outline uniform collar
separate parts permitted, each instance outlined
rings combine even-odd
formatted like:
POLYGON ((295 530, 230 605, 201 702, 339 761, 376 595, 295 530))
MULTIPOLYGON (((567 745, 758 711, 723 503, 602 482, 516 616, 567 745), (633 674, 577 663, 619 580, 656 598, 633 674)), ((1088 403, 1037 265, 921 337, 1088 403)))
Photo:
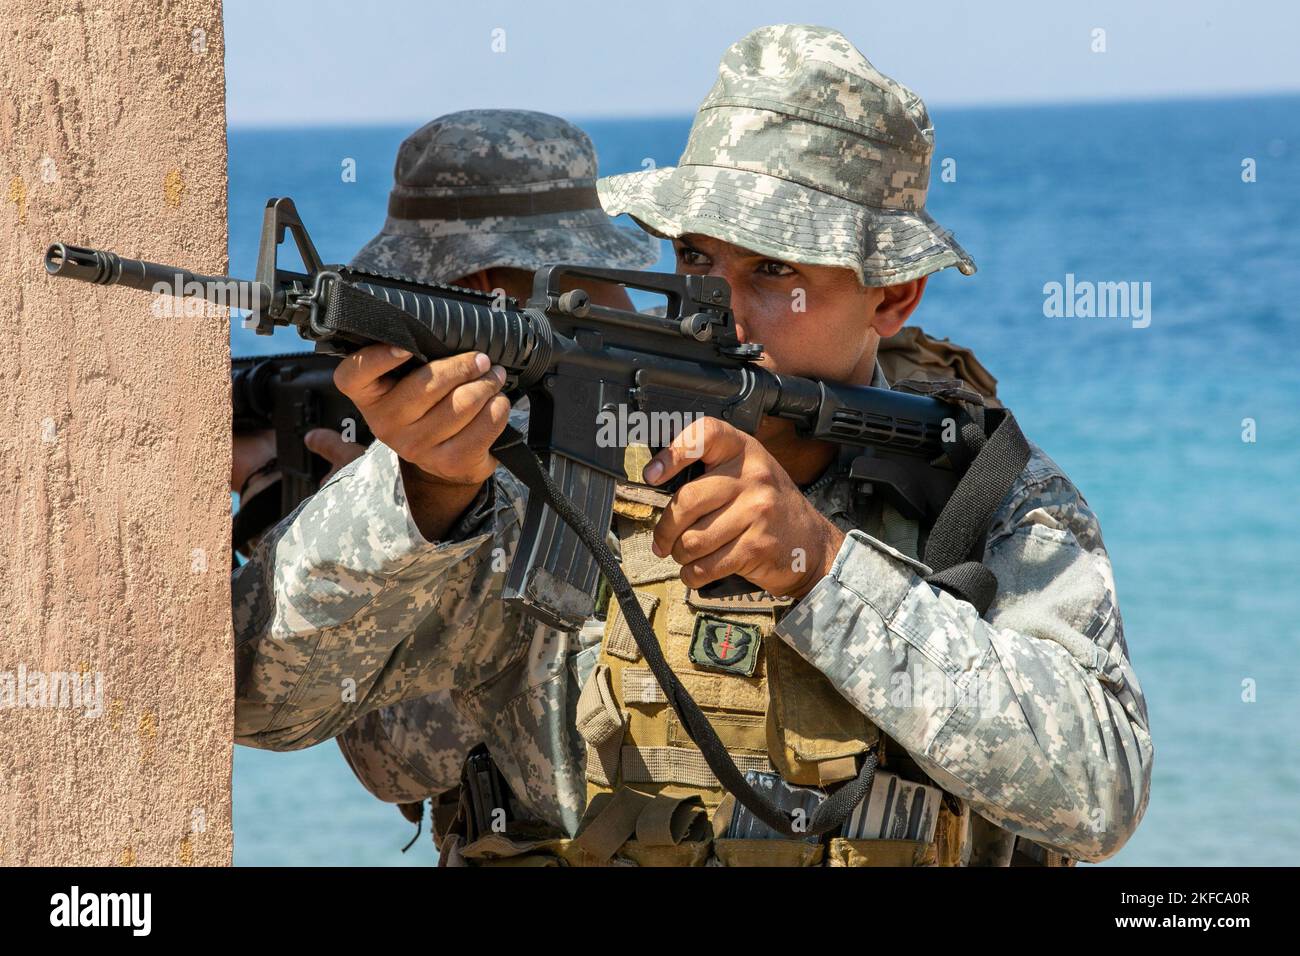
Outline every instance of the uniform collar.
POLYGON ((882 366, 877 358, 870 385, 877 388, 888 389, 892 387, 885 376, 882 366))

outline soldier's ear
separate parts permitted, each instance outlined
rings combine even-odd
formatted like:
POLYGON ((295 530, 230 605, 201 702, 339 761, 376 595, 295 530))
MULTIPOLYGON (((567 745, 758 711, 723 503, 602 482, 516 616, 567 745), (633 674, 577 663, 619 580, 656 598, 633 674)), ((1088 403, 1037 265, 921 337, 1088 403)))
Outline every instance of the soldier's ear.
POLYGON ((909 317, 919 304, 928 280, 928 275, 902 284, 881 287, 882 298, 871 320, 871 326, 881 338, 888 338, 898 333, 909 317))

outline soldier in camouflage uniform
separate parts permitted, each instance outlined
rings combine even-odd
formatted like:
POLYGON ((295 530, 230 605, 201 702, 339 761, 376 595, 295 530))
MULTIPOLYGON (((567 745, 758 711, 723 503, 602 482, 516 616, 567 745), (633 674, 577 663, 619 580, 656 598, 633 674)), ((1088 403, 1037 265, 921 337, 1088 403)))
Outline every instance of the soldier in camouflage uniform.
MULTIPOLYGON (((549 263, 568 262, 608 268, 646 268, 660 257, 657 240, 636 231, 616 228, 600 207, 595 188, 597 168, 595 150, 585 132, 561 118, 533 111, 490 109, 461 111, 436 118, 408 136, 398 148, 386 220, 380 232, 355 255, 349 266, 365 271, 410 276, 422 282, 447 283, 486 292, 498 289, 520 300, 528 298, 534 270, 549 263)), ((275 481, 275 432, 235 436, 231 488, 245 499, 275 481)), ((360 456, 364 450, 332 430, 320 428, 306 434, 307 447, 326 458, 335 470, 360 456)), ((357 732, 337 738, 349 760, 356 751, 350 745, 357 732)), ((628 308, 626 296, 610 296, 608 305, 628 308)))
MULTIPOLYGON (((619 495, 622 560, 642 598, 661 640, 674 640, 674 618, 701 621, 695 589, 734 572, 787 601, 762 628, 765 665, 719 691, 735 700, 774 677, 776 661, 814 694, 812 712, 845 709, 886 746, 887 768, 942 790, 949 821, 937 848, 917 846, 912 861, 987 865, 1105 859, 1123 846, 1146 810, 1153 754, 1144 700, 1126 648, 1112 574, 1096 516, 1060 468, 1036 446, 989 528, 984 558, 1000 586, 986 614, 925 583, 916 532, 881 510, 864 516, 836 449, 802 441, 771 421, 753 437, 708 418, 687 429, 644 473, 649 486, 687 464, 684 448, 696 441, 709 472, 668 499, 647 488, 619 495)), ((484 741, 511 790, 512 832, 463 845, 464 821, 439 828, 444 861, 586 857, 605 812, 631 780, 654 780, 644 798, 669 815, 647 813, 598 856, 614 862, 673 859, 653 852, 681 839, 674 802, 688 781, 710 809, 720 806, 706 776, 642 766, 634 735, 650 725, 655 688, 624 672, 621 685, 596 681, 633 660, 615 612, 571 635, 518 616, 497 598, 520 528, 527 491, 487 453, 511 411, 495 371, 469 355, 444 360, 398 380, 387 374, 406 358, 376 345, 341 366, 338 383, 358 404, 380 440, 272 533, 234 580, 239 742, 274 749, 298 749, 340 735, 353 768, 376 796, 395 802, 420 800, 458 785, 468 744, 484 741), (593 725, 612 712, 617 733, 592 737, 593 725)), ((727 50, 717 82, 699 111, 680 166, 601 180, 600 197, 609 214, 629 213, 650 232, 674 240, 679 270, 727 277, 742 337, 765 342, 764 364, 784 372, 888 388, 876 356, 879 341, 897 333, 921 299, 927 275, 948 265, 973 274, 972 258, 923 209, 934 135, 920 97, 874 69, 843 36, 822 27, 760 28, 727 50)), ((791 763, 780 719, 767 722, 769 740, 737 745, 755 768, 791 763)), ((871 866, 878 842, 841 846, 835 859, 871 866)), ((824 781, 846 779, 838 756, 821 767, 824 781)), ((723 859, 705 846, 691 862, 723 859)), ((689 746, 662 749, 689 763, 689 746)))

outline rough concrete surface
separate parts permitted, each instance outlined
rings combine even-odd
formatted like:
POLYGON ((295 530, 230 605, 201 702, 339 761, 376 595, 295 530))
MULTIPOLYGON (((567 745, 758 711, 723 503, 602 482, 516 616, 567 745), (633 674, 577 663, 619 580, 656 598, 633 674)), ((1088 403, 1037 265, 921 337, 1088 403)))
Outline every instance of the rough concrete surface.
POLYGON ((226 270, 226 191, 222 23, 220 0, 0 0, 0 488, 0 862, 11 865, 222 865, 231 859, 230 769, 233 702, 229 597, 229 463, 228 328, 220 318, 156 317, 151 294, 48 278, 39 264, 44 247, 53 240, 110 248, 126 255, 220 273, 226 270), (102 713, 95 696, 95 679, 102 679, 102 713))

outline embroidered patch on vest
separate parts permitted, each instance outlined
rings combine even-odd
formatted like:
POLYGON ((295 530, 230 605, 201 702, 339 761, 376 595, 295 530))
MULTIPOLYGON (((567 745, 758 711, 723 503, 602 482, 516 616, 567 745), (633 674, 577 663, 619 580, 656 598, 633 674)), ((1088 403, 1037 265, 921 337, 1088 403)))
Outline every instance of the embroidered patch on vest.
POLYGON ((794 603, 793 599, 776 597, 764 590, 732 595, 725 597, 708 597, 701 595, 694 589, 687 589, 686 601, 693 608, 700 610, 736 611, 743 612, 761 612, 790 606, 794 603))
POLYGON ((701 614, 696 617, 689 653, 689 661, 703 668, 749 677, 753 675, 759 658, 760 642, 760 632, 755 626, 701 614))

